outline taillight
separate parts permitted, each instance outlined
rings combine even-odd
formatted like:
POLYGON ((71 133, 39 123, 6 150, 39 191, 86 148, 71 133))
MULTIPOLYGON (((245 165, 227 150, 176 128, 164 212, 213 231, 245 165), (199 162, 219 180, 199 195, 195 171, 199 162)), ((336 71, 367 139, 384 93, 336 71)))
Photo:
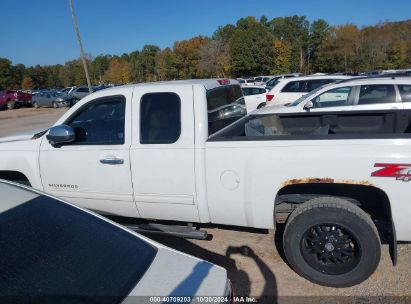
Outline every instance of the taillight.
POLYGON ((230 84, 230 80, 228 79, 218 79, 217 82, 221 85, 226 85, 230 84))
POLYGON ((267 94, 266 96, 266 100, 267 102, 271 102, 274 96, 275 95, 271 95, 267 94))

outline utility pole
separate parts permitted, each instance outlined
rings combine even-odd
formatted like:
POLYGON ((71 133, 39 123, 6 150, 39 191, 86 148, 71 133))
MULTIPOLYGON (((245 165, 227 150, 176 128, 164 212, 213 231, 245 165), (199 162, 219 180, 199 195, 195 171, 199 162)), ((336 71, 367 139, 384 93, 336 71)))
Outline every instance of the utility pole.
POLYGON ((74 11, 72 0, 69 0, 70 7, 73 21, 74 27, 76 32, 77 38, 79 44, 81 56, 84 68, 88 86, 89 92, 91 93, 93 92, 92 89, 86 61, 82 44, 76 18, 74 11))

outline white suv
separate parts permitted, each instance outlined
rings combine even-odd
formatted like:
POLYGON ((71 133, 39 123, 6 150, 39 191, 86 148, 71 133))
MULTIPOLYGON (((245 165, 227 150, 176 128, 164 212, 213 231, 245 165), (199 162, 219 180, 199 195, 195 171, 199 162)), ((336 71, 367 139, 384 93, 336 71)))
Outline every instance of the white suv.
POLYGON ((308 111, 338 111, 361 110, 409 109, 411 109, 411 77, 405 77, 391 78, 380 77, 376 78, 360 78, 342 81, 333 84, 325 85, 305 95, 291 103, 284 105, 267 106, 263 111, 267 113, 299 112, 308 111))
POLYGON ((275 85, 267 94, 266 98, 267 106, 281 104, 283 105, 292 102, 311 91, 312 91, 323 85, 335 82, 339 80, 349 79, 352 78, 348 76, 336 75, 327 75, 323 76, 309 76, 288 78, 280 79, 275 85))
POLYGON ((248 113, 255 110, 265 106, 265 103, 267 91, 265 87, 263 86, 258 86, 254 85, 256 86, 246 86, 241 88, 243 93, 246 106, 247 110, 248 113))

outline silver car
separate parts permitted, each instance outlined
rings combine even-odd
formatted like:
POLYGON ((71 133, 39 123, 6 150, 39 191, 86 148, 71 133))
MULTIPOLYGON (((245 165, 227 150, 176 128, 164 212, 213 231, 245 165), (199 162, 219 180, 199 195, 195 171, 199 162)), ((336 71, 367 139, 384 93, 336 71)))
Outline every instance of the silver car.
POLYGON ((230 286, 225 269, 200 259, 192 257, 157 243, 103 217, 31 188, 6 181, 0 179, 0 194, 2 198, 0 205, 0 268, 2 273, 0 283, 0 297, 12 297, 14 302, 26 302, 28 297, 50 303, 70 302, 83 303, 160 303, 171 301, 189 303, 201 296, 221 298, 220 303, 231 303, 233 299, 230 286), (172 300, 176 297, 185 297, 180 300, 172 300))
POLYGON ((69 105, 73 99, 73 97, 65 93, 54 90, 42 90, 32 97, 32 104, 35 108, 44 107, 51 107, 55 108, 64 107, 70 106, 69 105))
POLYGON ((71 90, 69 94, 79 100, 86 96, 90 94, 89 89, 87 86, 80 86, 82 87, 77 87, 71 90))

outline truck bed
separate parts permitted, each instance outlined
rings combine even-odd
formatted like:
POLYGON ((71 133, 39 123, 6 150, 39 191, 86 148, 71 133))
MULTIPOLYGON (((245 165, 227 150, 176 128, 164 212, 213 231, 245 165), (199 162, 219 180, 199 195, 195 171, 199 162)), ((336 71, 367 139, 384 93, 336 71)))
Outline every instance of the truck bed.
POLYGON ((233 124, 210 136, 209 141, 249 141, 272 140, 305 140, 336 139, 407 138, 411 138, 411 110, 383 110, 379 111, 345 111, 347 112, 298 113, 251 115, 247 116, 233 124))

